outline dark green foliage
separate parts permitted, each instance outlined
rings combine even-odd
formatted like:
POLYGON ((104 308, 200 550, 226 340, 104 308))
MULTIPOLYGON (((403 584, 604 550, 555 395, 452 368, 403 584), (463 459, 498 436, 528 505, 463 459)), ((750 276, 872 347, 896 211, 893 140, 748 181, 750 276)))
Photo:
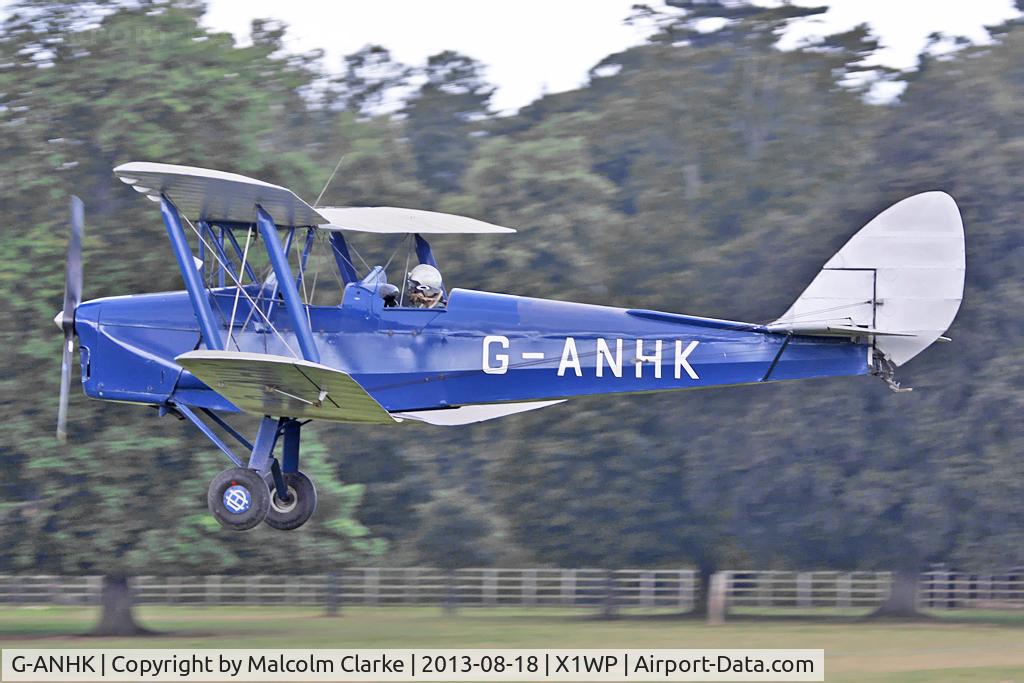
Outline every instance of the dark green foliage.
POLYGON ((321 165, 312 165, 303 147, 315 114, 296 93, 313 80, 304 57, 275 58, 282 30, 266 21, 254 24, 254 46, 238 50, 228 34, 209 34, 196 23, 201 12, 190 4, 136 3, 116 10, 88 31, 58 3, 34 3, 8 21, 0 47, 0 211, 8 220, 0 235, 4 266, 0 279, 3 401, 5 488, 0 510, 0 571, 22 570, 120 574, 252 571, 322 571, 379 553, 383 548, 354 517, 363 487, 337 479, 315 429, 306 431, 304 469, 316 478, 322 507, 316 521, 299 532, 284 535, 265 528, 240 536, 220 530, 206 512, 202 494, 211 476, 228 464, 189 428, 148 408, 88 402, 76 391, 72 401, 69 446, 59 446, 52 437, 61 343, 51 320, 62 297, 68 194, 79 193, 86 202, 85 297, 182 288, 154 210, 113 178, 111 166, 133 159, 169 161, 232 169, 308 189, 323 182, 321 165))
POLYGON ((467 56, 451 51, 445 51, 430 57, 422 74, 425 81, 406 106, 407 131, 417 164, 417 176, 421 182, 437 192, 451 192, 459 189, 462 176, 470 164, 475 145, 472 134, 477 128, 476 124, 488 114, 488 105, 493 89, 482 77, 483 66, 467 56))
MULTIPOLYGON (((282 27, 258 22, 252 48, 198 27, 199 8, 187 3, 129 5, 88 31, 69 5, 31 2, 33 18, 9 20, 0 43, 0 231, 4 414, 1 570, 126 571, 316 570, 374 555, 385 539, 396 549, 390 560, 455 567, 496 562, 536 562, 580 566, 751 564, 808 567, 916 568, 929 560, 992 568, 1024 561, 1023 369, 1018 345, 1024 331, 1020 179, 1024 174, 1024 27, 1000 26, 996 43, 925 62, 898 105, 872 106, 836 81, 860 70, 874 46, 862 29, 830 38, 826 50, 783 53, 773 48, 776 33, 791 17, 814 10, 686 3, 696 14, 664 23, 654 40, 603 61, 622 68, 577 91, 548 96, 511 118, 486 118, 491 89, 471 59, 448 51, 432 58, 401 117, 371 116, 382 93, 406 76, 379 47, 352 55, 338 92, 317 95, 317 55, 278 56, 282 27), (326 424, 306 434, 306 457, 322 498, 316 519, 277 551, 268 551, 270 529, 239 536, 215 530, 202 505, 206 482, 226 461, 191 430, 141 408, 72 401, 71 446, 58 448, 52 438, 61 339, 51 320, 61 299, 67 194, 77 191, 87 202, 85 297, 181 287, 154 208, 114 180, 109 168, 132 158, 212 166, 279 182, 314 200, 341 155, 342 163, 322 202, 440 208, 521 228, 515 237, 438 238, 433 245, 449 285, 755 321, 777 318, 838 246, 878 211, 913 192, 944 188, 961 203, 968 236, 968 291, 949 344, 933 348, 904 370, 914 394, 893 395, 878 380, 832 380, 698 392, 583 400, 490 424, 451 430, 411 427, 389 430, 326 424), (720 34, 695 33, 693 19, 727 15, 732 21, 720 34)), ((359 239, 365 257, 384 262, 393 245, 359 239)))

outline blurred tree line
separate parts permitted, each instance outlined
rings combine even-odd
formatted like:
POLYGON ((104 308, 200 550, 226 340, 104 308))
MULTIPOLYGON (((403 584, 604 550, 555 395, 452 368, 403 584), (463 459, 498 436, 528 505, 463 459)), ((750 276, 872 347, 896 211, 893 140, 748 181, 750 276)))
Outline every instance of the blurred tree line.
MULTIPOLYGON (((932 561, 995 569, 1024 561, 1024 402, 1021 352, 1024 246, 1017 223, 1024 210, 1024 26, 1013 22, 993 29, 994 42, 941 58, 924 56, 899 103, 867 105, 863 87, 840 86, 877 47, 865 28, 830 37, 816 48, 782 53, 773 47, 785 23, 822 10, 673 0, 686 14, 636 8, 662 28, 646 43, 604 59, 585 88, 544 97, 513 116, 495 117, 483 66, 465 55, 443 51, 418 68, 395 62, 381 46, 367 46, 336 68, 319 55, 284 52, 285 26, 255 20, 248 48, 200 26, 203 4, 190 0, 87 4, 25 0, 12 7, 0 36, 0 255, 4 479, 0 499, 0 569, 103 573, 114 579, 133 573, 325 571, 352 563, 535 564, 570 566, 722 566, 880 568, 911 574, 932 561), (448 285, 761 322, 778 317, 846 238, 883 208, 914 192, 943 188, 960 202, 967 233, 967 290, 949 345, 935 346, 902 373, 914 394, 893 395, 877 379, 830 380, 686 393, 577 400, 548 410, 469 427, 389 430, 326 424, 307 430, 303 453, 321 491, 322 508, 300 532, 225 533, 209 519, 203 503, 208 479, 225 465, 220 454, 190 428, 143 408, 72 400, 71 443, 59 448, 53 439, 61 339, 51 320, 62 298, 67 196, 77 192, 87 203, 85 298, 182 287, 154 209, 113 179, 111 167, 131 159, 217 167, 285 185, 312 201, 338 164, 322 203, 412 206, 463 213, 519 228, 516 237, 438 238, 434 246, 448 285), (729 19, 718 32, 698 32, 696 22, 709 16, 729 19)), ((360 240, 360 248, 385 260, 389 245, 360 240)))

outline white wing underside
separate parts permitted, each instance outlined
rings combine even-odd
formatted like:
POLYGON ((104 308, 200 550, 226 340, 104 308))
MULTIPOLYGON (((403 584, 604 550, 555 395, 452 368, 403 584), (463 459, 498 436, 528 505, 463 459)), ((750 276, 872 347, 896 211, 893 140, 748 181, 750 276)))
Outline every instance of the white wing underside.
POLYGON ((320 225, 321 230, 346 230, 386 234, 398 233, 403 234, 413 233, 428 234, 494 234, 515 233, 514 229, 504 227, 467 217, 416 209, 389 207, 321 207, 316 210, 327 219, 329 223, 320 225))
POLYGON ((405 420, 418 421, 440 426, 458 426, 491 420, 523 412, 544 408, 564 402, 565 399, 555 400, 530 402, 468 405, 453 408, 417 411, 398 412, 392 413, 393 417, 405 420))

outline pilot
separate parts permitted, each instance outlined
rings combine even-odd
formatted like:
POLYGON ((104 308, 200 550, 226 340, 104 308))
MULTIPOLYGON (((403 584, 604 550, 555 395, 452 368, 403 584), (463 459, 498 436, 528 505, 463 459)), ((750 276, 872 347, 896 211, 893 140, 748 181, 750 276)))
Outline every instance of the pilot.
POLYGON ((433 308, 442 303, 443 285, 441 274, 436 267, 426 264, 419 264, 409 272, 407 278, 407 293, 412 306, 420 308, 433 308))

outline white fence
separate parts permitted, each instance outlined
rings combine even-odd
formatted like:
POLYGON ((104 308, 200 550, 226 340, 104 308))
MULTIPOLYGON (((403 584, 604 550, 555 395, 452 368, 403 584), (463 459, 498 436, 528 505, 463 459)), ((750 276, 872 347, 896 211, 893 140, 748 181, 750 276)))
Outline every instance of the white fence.
POLYGON ((892 578, 888 572, 806 572, 749 570, 725 572, 726 602, 728 606, 745 607, 833 607, 837 608, 868 607, 877 607, 888 597, 892 578))
MULTIPOLYGON (((266 605, 270 604, 321 605, 334 601, 344 605, 426 605, 452 603, 461 606, 532 606, 591 607, 605 604, 611 598, 619 607, 668 607, 687 611, 693 609, 698 583, 694 570, 625 570, 611 571, 588 569, 463 569, 450 573, 432 568, 353 568, 331 575, 281 576, 208 576, 174 577, 139 576, 131 580, 136 599, 140 603, 211 605, 266 605)), ((96 604, 102 584, 101 577, 0 575, 0 602, 27 604, 96 604)))
MULTIPOLYGON (((429 568, 349 568, 332 575, 278 576, 136 576, 131 582, 138 602, 171 605, 322 605, 334 602, 344 605, 438 605, 450 602, 462 607, 529 606, 566 607, 599 607, 612 600, 617 607, 659 607, 682 611, 692 610, 699 595, 699 580, 695 571, 686 569, 629 570, 565 569, 462 569, 451 573, 429 568)), ((874 608, 889 596, 891 577, 887 572, 813 572, 732 570, 724 572, 727 607, 755 608, 874 608)), ((1024 571, 996 575, 932 572, 921 575, 919 606, 934 609, 1024 609, 1024 571)), ((103 582, 99 576, 0 575, 0 604, 97 604, 103 582)))
MULTIPOLYGON (((823 571, 815 572, 732 570, 725 573, 726 605, 735 607, 872 608, 881 604, 890 595, 891 575, 887 572, 845 572, 823 571)), ((923 573, 920 580, 918 598, 919 607, 931 609, 1024 609, 1024 572, 988 575, 936 571, 923 573)))

